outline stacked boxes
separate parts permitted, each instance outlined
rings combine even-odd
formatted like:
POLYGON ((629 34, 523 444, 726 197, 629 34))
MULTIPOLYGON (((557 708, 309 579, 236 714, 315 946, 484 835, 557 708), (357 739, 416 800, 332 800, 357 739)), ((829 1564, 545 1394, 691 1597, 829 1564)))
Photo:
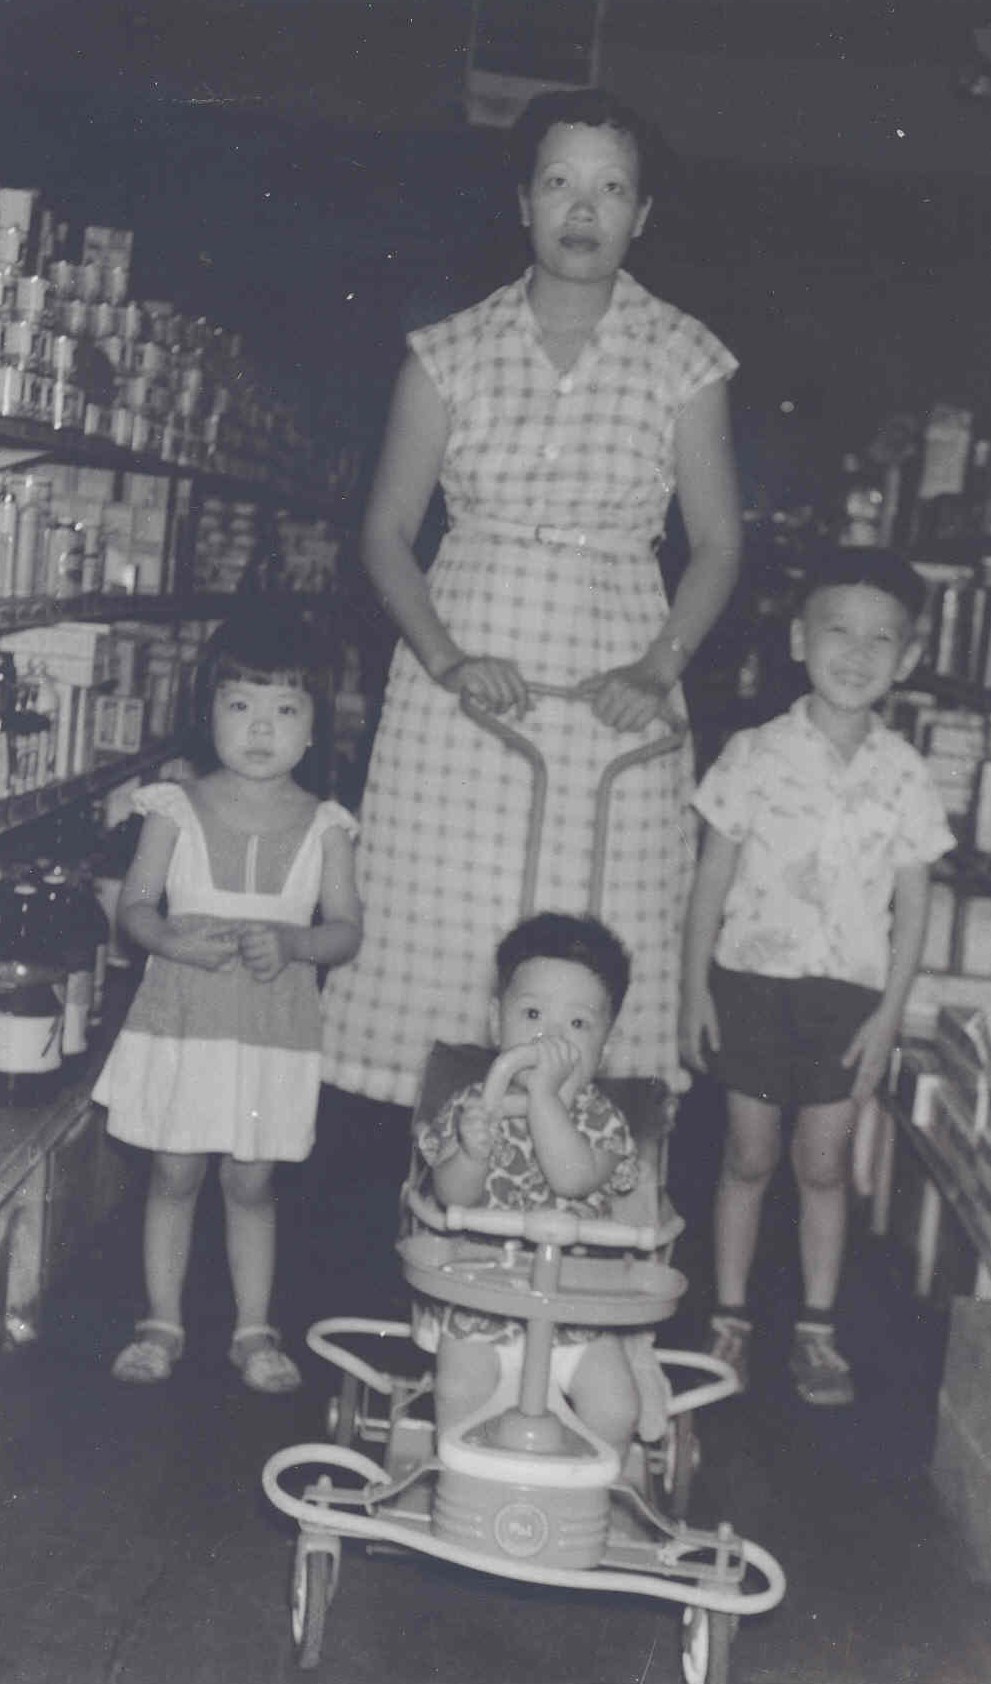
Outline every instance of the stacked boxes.
POLYGON ((0 649, 13 658, 16 676, 14 708, 2 724, 8 746, 6 787, 0 787, 0 796, 35 788, 49 781, 73 777, 91 771, 99 755, 136 753, 147 740, 165 740, 192 715, 192 673, 208 628, 194 624, 175 636, 168 628, 124 624, 63 623, 13 632, 0 639, 0 649))
POLYGON ((0 188, 0 414, 77 432, 168 461, 267 483, 308 484, 317 492, 347 488, 354 478, 350 451, 320 452, 289 404, 268 388, 247 360, 239 336, 181 313, 168 301, 130 299, 132 230, 92 226, 84 228, 77 262, 67 258, 67 229, 56 224, 35 190, 0 188))

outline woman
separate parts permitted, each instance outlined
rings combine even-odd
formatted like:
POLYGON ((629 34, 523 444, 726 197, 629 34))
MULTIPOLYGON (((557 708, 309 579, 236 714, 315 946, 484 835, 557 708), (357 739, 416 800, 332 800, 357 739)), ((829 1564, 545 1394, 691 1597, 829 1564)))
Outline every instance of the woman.
MULTIPOLYGON (((644 150, 639 119, 602 90, 538 95, 516 125, 519 205, 534 257, 527 274, 479 304, 409 337, 410 353, 400 373, 364 529, 365 566, 404 637, 392 667, 364 799, 359 871, 366 912, 365 946, 326 1002, 324 1078, 376 1099, 411 1104, 431 1040, 484 1040, 493 943, 517 921, 529 790, 527 766, 461 713, 460 695, 520 718, 549 763, 550 790, 536 895, 538 909, 585 910, 591 853, 593 796, 604 764, 641 737, 667 728, 683 671, 729 597, 738 571, 740 532, 725 383, 736 361, 701 324, 648 294, 620 266, 652 209, 641 178, 644 150), (690 547, 689 562, 669 612, 653 549, 676 483, 690 547), (444 489, 450 526, 428 576, 420 572, 412 548, 437 479, 444 489), (577 686, 580 701, 530 696, 530 683, 577 686)), ((694 859, 689 750, 626 773, 614 786, 601 917, 632 949, 634 980, 615 1033, 613 1073, 655 1075, 681 1087, 676 1044, 676 1001, 682 913, 694 859)))

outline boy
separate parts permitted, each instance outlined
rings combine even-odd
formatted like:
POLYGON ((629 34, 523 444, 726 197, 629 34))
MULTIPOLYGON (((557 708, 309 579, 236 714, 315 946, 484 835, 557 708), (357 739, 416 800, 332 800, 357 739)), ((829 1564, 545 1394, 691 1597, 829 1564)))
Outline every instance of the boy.
MULTIPOLYGON (((492 1037, 502 1054, 515 1048, 511 1081, 494 1116, 483 1107, 481 1083, 454 1094, 434 1120, 417 1126, 416 1144, 432 1170, 433 1190, 439 1203, 516 1210, 549 1206, 590 1215, 608 1215, 610 1195, 630 1191, 637 1183, 638 1159, 629 1126, 592 1081, 629 983, 629 959, 617 938, 594 918, 544 912, 520 924, 503 939, 496 954, 497 988, 490 1010, 492 1037)), ((625 1456, 639 1418, 640 1394, 620 1338, 591 1328, 563 1327, 556 1334, 555 1378, 584 1424, 625 1456)), ((522 1344, 521 1324, 450 1307, 442 1313, 435 1391, 438 1428, 451 1427, 484 1404, 496 1388, 503 1362, 520 1363, 522 1344)))
POLYGON ((791 634, 792 655, 806 667, 811 690, 785 714, 732 738, 699 787, 694 804, 708 824, 686 923, 680 1044, 686 1063, 713 1072, 727 1088, 728 1131, 715 1208, 716 1307, 710 1349, 733 1366, 746 1387, 751 1330, 746 1293, 765 1191, 779 1156, 782 1112, 795 1111, 791 1156, 799 1193, 799 1235, 805 1306, 795 1327, 790 1366, 798 1395, 807 1402, 834 1407, 854 1401, 849 1366, 834 1345, 833 1310, 845 1245, 847 1161, 854 1120, 884 1074, 922 947, 927 919, 930 863, 955 845, 927 768, 915 749, 884 726, 873 711, 895 682, 909 675, 920 653, 916 625, 924 600, 924 584, 905 562, 888 551, 841 549, 810 574, 791 634))

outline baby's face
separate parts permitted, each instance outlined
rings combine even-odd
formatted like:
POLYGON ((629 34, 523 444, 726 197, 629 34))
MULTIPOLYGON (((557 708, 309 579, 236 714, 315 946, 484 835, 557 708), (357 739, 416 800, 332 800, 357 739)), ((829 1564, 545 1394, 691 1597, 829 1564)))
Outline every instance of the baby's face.
POLYGON ((566 1104, 593 1079, 613 1023, 609 993, 598 977, 581 963, 543 957, 526 960, 516 970, 501 1000, 493 1004, 493 1034, 501 1050, 529 1043, 539 1038, 561 1037, 575 1050, 576 1065, 561 1091, 561 1098, 566 1104))

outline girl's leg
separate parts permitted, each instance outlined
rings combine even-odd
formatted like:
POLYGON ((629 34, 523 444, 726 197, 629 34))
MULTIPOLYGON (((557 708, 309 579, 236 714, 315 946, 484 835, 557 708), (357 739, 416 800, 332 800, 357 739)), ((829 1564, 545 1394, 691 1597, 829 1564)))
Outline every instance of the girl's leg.
POLYGON ((763 1199, 780 1154, 780 1107, 730 1090, 727 1094, 728 1130, 715 1202, 715 1256, 717 1293, 720 1307, 742 1310, 746 1303, 750 1272, 756 1248, 763 1199))
POLYGON ((154 1156, 150 1177, 144 1222, 144 1261, 149 1319, 176 1327, 182 1327, 182 1298, 187 1269, 197 1200, 207 1167, 207 1155, 157 1152, 154 1156))
POLYGON ((584 1350, 575 1372, 570 1389, 571 1402, 576 1414, 584 1425, 618 1451, 622 1462, 627 1454, 639 1420, 640 1406, 639 1390, 622 1344, 616 1335, 603 1335, 590 1343, 584 1350))
POLYGON ((792 1157, 800 1198, 800 1247, 806 1309, 830 1313, 836 1297, 846 1238, 847 1190, 850 1144, 857 1108, 851 1100, 844 1100, 829 1104, 805 1106, 799 1111, 792 1148, 792 1157))
POLYGON ((489 1341, 467 1338, 454 1338, 444 1333, 439 1342, 435 1380, 435 1416, 438 1433, 450 1429, 486 1403, 495 1390, 500 1378, 500 1364, 494 1345, 489 1341))
POLYGON ((236 1308, 236 1330, 267 1327, 275 1270, 276 1216, 272 1180, 274 1165, 271 1161, 244 1162, 225 1155, 220 1164, 220 1178, 225 1208, 227 1252, 236 1308))

